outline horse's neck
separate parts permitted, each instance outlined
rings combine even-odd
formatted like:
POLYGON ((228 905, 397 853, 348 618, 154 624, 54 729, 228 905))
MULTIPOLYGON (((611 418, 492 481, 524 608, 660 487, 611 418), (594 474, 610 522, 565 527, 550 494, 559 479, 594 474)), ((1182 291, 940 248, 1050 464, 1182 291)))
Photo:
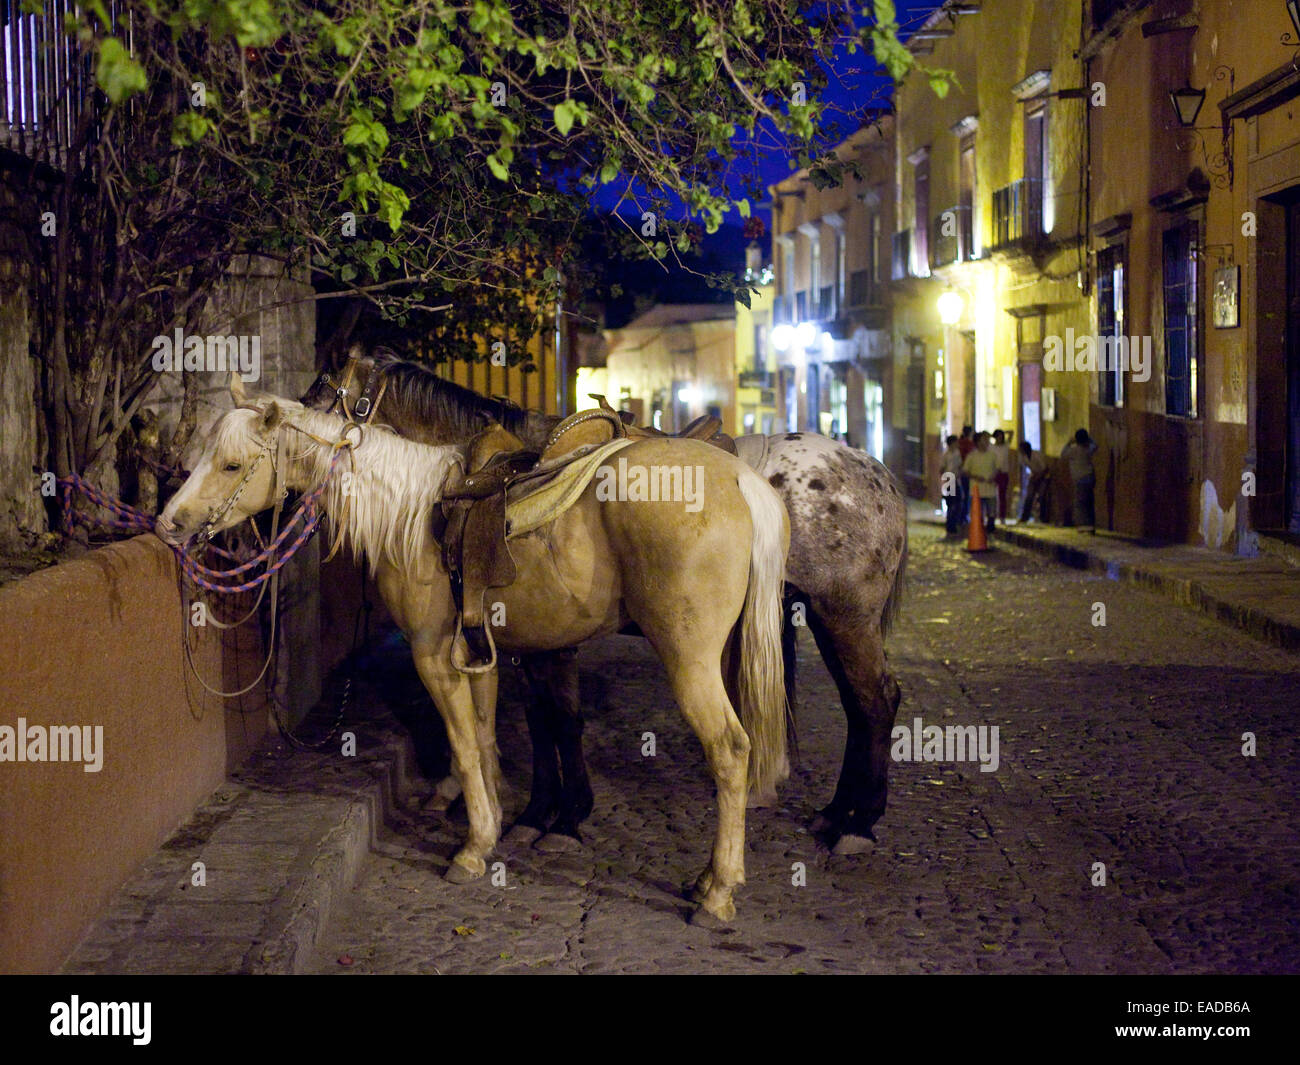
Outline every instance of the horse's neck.
MULTIPOLYGON (((387 563, 400 568, 418 565, 431 543, 428 519, 434 505, 439 501, 446 476, 460 452, 456 447, 429 447, 377 428, 366 427, 351 454, 340 454, 330 444, 340 438, 344 423, 336 416, 306 409, 293 413, 290 424, 303 432, 284 427, 295 455, 288 483, 296 489, 309 492, 322 487, 321 506, 332 522, 340 523, 344 537, 376 566, 387 563)), ((349 437, 359 439, 355 428, 349 437)))

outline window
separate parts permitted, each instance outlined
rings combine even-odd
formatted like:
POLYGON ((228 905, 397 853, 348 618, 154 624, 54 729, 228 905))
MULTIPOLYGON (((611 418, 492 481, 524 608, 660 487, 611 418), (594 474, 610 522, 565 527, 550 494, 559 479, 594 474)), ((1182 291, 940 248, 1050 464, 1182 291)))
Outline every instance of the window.
POLYGON ((1125 247, 1121 242, 1100 249, 1097 254, 1097 293, 1098 301, 1097 322, 1098 350, 1098 401, 1099 405, 1120 407, 1124 405, 1124 380, 1119 358, 1125 333, 1125 247))
POLYGON ((1198 222, 1187 217, 1163 234, 1163 285, 1166 409, 1168 416, 1197 417, 1197 391, 1199 362, 1198 297, 1196 253, 1198 242, 1198 222))
POLYGON ((1048 136, 1048 107, 1045 101, 1029 101, 1025 113, 1025 161, 1024 166, 1026 207, 1025 236, 1035 236, 1042 233, 1050 233, 1053 223, 1048 202, 1048 190, 1050 175, 1048 136))
POLYGON ((975 135, 971 133, 963 137, 960 143, 959 203, 960 225, 960 259, 967 260, 978 257, 978 252, 974 240, 973 205, 975 201, 975 181, 976 177, 975 156, 975 135))
POLYGON ((870 221, 870 245, 868 269, 872 280, 877 280, 881 278, 880 261, 881 239, 882 234, 881 219, 879 213, 872 213, 870 221))
POLYGON ((913 232, 913 245, 914 267, 911 276, 929 276, 928 224, 930 213, 929 159, 928 153, 916 162, 914 171, 915 191, 915 216, 913 232))
POLYGON ((753 369, 755 373, 763 374, 766 370, 767 362, 767 326, 763 323, 754 323, 754 354, 753 369))

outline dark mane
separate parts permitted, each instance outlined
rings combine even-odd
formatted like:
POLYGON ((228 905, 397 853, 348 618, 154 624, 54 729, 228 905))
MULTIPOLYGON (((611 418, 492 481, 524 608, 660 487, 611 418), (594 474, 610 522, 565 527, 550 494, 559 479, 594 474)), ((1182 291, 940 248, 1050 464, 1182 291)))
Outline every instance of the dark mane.
POLYGON ((468 438, 484 427, 485 418, 498 422, 506 429, 527 441, 531 430, 536 428, 535 416, 515 404, 484 397, 473 391, 441 377, 424 364, 402 359, 389 348, 378 347, 371 353, 376 365, 383 371, 389 388, 404 406, 421 422, 438 426, 449 435, 459 438, 468 438))

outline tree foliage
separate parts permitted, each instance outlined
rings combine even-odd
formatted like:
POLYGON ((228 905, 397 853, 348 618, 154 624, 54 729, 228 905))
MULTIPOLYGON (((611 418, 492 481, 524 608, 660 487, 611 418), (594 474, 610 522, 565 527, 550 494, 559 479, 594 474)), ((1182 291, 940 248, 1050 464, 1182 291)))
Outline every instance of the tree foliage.
POLYGON ((876 55, 896 78, 904 75, 912 58, 897 42, 892 3, 799 5, 795 0, 538 0, 413 0, 124 0, 111 16, 102 0, 91 0, 66 27, 94 57, 97 94, 84 99, 57 199, 58 236, 47 252, 43 346, 51 363, 52 442, 57 470, 82 470, 107 456, 154 383, 148 338, 193 325, 214 285, 235 255, 254 252, 306 272, 321 295, 360 298, 397 327, 415 331, 460 358, 477 358, 482 338, 528 338, 541 325, 542 307, 582 269, 575 251, 587 241, 592 199, 605 185, 659 221, 650 230, 619 222, 619 254, 667 259, 763 197, 754 145, 766 135, 807 165, 829 147, 820 97, 830 56, 847 41, 876 55))

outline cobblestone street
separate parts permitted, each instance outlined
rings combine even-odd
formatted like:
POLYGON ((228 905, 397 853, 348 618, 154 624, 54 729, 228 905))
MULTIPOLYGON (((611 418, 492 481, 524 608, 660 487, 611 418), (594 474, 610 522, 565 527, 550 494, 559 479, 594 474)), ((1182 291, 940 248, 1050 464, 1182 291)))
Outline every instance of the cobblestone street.
MULTIPOLYGON (((913 525, 909 591, 889 655, 905 694, 898 721, 1000 727, 999 767, 986 774, 976 762, 894 764, 889 805, 873 854, 835 858, 806 829, 816 807, 830 798, 845 729, 833 686, 806 631, 800 641, 800 761, 776 808, 750 812, 746 885, 738 896, 738 919, 722 933, 688 926, 682 890, 706 864, 716 814, 700 748, 664 694, 661 668, 645 642, 618 636, 584 649, 581 660, 596 808, 580 854, 544 854, 528 847, 502 847, 506 885, 449 886, 440 877, 464 830, 463 811, 399 813, 328 931, 315 965, 321 972, 1187 972, 1294 972, 1300 969, 1300 925, 1296 658, 1139 589, 1059 567, 1006 547, 974 559, 930 525, 913 525), (645 731, 657 734, 657 757, 640 756, 645 731), (1243 757, 1242 733, 1255 733, 1258 756, 1243 757), (1093 886, 1097 862, 1105 863, 1106 886, 1093 886), (795 886, 795 863, 804 863, 807 886, 795 886), (1097 602, 1105 605, 1105 626, 1093 626, 1097 602)), ((508 782, 507 819, 522 807, 530 764, 517 677, 503 678, 501 743, 508 782)))

